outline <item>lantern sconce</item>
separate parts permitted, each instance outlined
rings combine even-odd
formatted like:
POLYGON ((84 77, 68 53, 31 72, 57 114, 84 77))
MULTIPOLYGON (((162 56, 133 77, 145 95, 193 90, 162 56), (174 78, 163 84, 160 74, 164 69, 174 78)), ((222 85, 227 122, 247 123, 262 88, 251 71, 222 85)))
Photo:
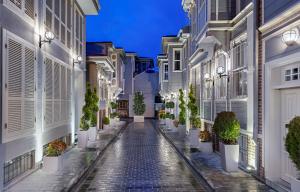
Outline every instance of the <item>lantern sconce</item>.
POLYGON ((205 81, 208 82, 213 81, 213 79, 211 78, 209 73, 205 73, 204 78, 205 81))
POLYGON ((47 31, 46 33, 45 31, 44 38, 43 40, 41 35, 39 35, 39 46, 41 49, 42 45, 42 44, 46 43, 50 43, 49 44, 54 40, 55 36, 53 32, 49 31, 47 31))
POLYGON ((297 41, 299 37, 299 32, 297 28, 292 28, 294 29, 291 29, 287 31, 282 34, 282 41, 289 46, 294 45, 297 41))
POLYGON ((80 64, 82 61, 83 60, 81 56, 77 56, 77 58, 73 60, 73 64, 80 64))

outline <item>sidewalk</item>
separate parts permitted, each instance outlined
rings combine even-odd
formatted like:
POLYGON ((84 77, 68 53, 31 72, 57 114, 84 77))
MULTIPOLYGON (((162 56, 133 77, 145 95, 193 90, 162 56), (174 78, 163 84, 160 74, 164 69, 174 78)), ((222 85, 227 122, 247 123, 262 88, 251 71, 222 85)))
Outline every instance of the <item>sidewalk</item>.
POLYGON ((71 149, 64 154, 64 167, 62 171, 55 173, 47 173, 40 169, 39 169, 11 187, 4 191, 11 192, 40 192, 67 191, 71 186, 77 182, 89 167, 95 161, 97 157, 107 146, 120 132, 121 130, 126 124, 125 122, 120 122, 119 125, 113 127, 106 130, 101 130, 99 133, 99 139, 93 143, 89 143, 89 149, 84 150, 79 148, 75 147, 71 149))
POLYGON ((257 180, 249 174, 241 170, 235 173, 228 173, 222 170, 221 165, 220 156, 215 153, 210 153, 196 152, 192 153, 184 137, 180 137, 178 133, 173 131, 169 131, 164 129, 164 125, 160 125, 156 121, 156 126, 161 132, 173 145, 188 161, 191 166, 202 176, 214 191, 226 191, 230 192, 241 191, 252 191, 250 192, 259 191, 274 191, 263 183, 257 180))

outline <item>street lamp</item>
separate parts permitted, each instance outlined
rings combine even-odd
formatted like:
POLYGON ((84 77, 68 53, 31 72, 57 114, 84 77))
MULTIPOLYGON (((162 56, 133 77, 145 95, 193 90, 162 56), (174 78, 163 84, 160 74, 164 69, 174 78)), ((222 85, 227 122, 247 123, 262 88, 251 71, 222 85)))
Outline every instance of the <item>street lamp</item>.
POLYGON ((45 31, 44 38, 43 40, 41 34, 39 37, 39 46, 41 49, 42 44, 47 43, 49 43, 50 44, 53 39, 54 41, 55 36, 53 32, 49 31, 47 31, 46 33, 45 31))
POLYGON ((299 36, 299 32, 297 28, 292 28, 294 29, 291 29, 287 31, 282 34, 282 41, 288 45, 288 46, 292 45, 298 40, 299 36))

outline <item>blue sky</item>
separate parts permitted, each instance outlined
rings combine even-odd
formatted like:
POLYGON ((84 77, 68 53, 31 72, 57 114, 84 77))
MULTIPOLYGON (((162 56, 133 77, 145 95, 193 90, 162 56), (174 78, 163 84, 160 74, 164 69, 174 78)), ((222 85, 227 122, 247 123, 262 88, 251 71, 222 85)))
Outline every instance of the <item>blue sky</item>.
POLYGON ((145 56, 155 58, 161 52, 161 37, 165 35, 176 35, 180 29, 188 24, 188 19, 186 14, 182 9, 181 4, 181 0, 100 0, 101 10, 98 16, 87 16, 87 41, 112 41, 118 47, 122 47, 127 51, 136 52, 141 56, 145 56))

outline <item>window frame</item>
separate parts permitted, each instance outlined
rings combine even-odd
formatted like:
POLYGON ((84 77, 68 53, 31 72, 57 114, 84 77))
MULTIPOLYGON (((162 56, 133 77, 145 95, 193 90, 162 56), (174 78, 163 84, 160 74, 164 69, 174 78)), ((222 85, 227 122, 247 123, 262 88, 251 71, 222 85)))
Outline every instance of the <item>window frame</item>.
POLYGON ((3 0, 3 5, 11 11, 13 12, 26 22, 33 27, 35 26, 36 20, 36 15, 37 5, 38 1, 34 0, 34 19, 29 16, 25 13, 25 0, 21 0, 22 6, 21 8, 16 7, 16 5, 9 0, 3 0))
POLYGON ((169 80, 169 64, 166 62, 164 62, 163 65, 163 82, 168 82, 169 80), (166 65, 168 69, 166 73, 166 65))
POLYGON ((182 49, 180 48, 174 48, 173 51, 173 72, 182 72, 182 49), (180 66, 180 69, 179 70, 175 70, 176 62, 179 62, 180 66), (179 52, 180 57, 179 61, 177 58, 176 60, 176 54, 175 54, 178 50, 179 52))

